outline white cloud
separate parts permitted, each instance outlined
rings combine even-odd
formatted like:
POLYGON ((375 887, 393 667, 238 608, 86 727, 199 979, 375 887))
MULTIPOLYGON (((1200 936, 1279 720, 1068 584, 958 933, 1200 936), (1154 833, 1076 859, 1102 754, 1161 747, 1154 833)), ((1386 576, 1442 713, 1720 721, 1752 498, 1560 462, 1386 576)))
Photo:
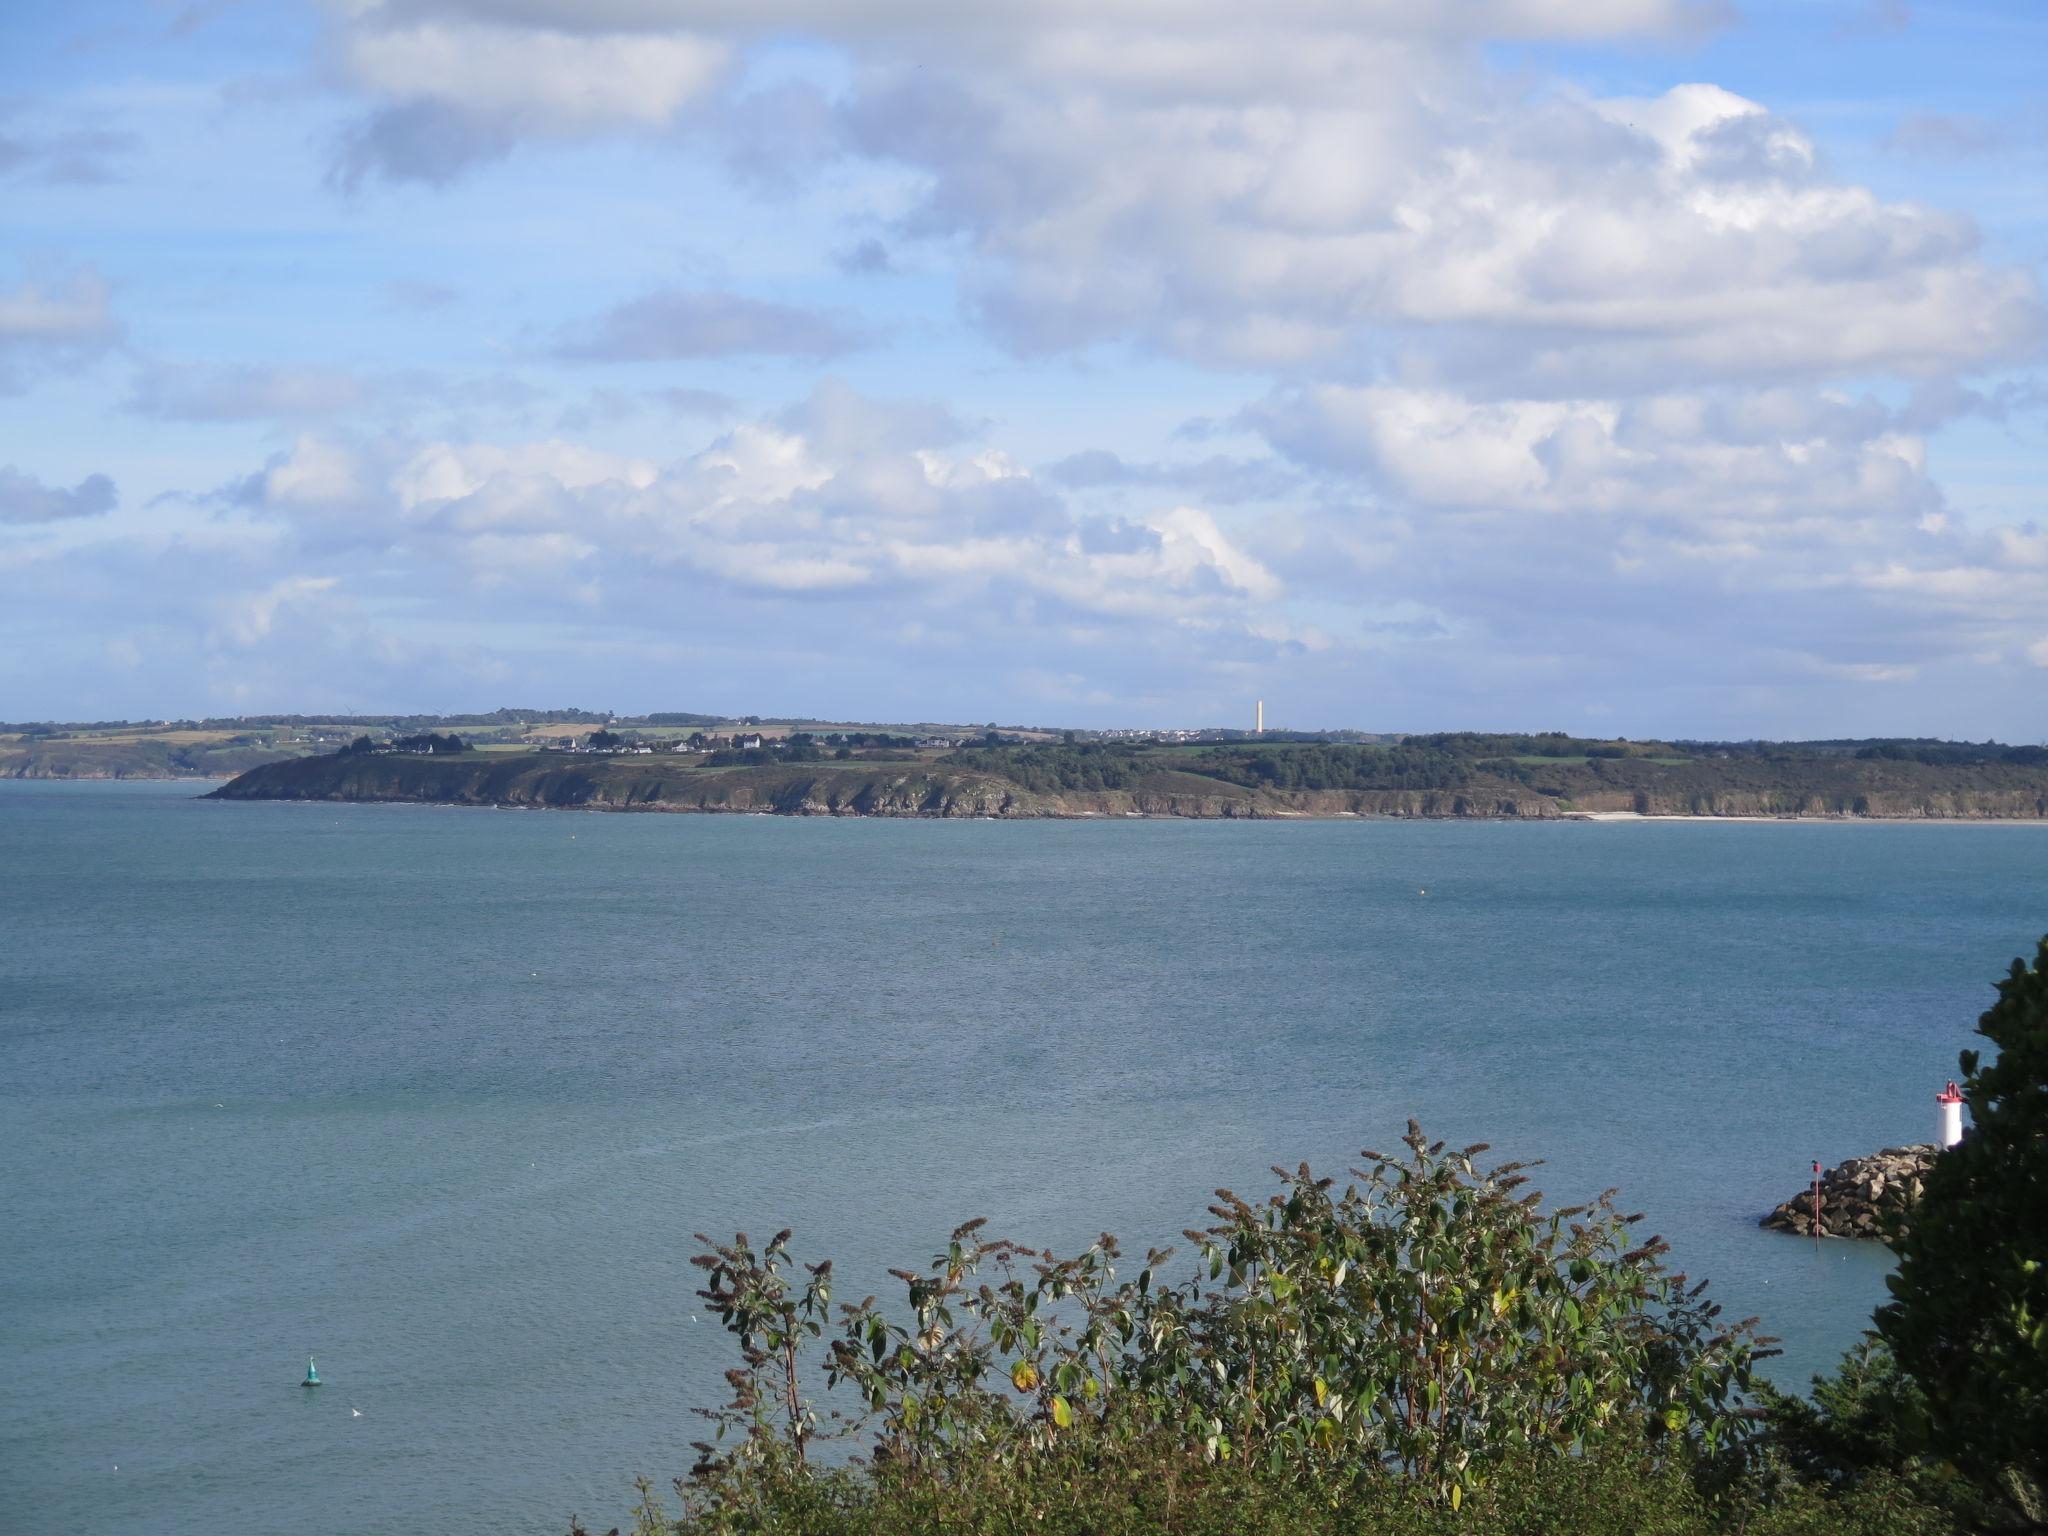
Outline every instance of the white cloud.
MULTIPOLYGON (((1811 144, 1755 104, 1706 87, 1683 87, 1650 104, 1525 97, 1431 59, 1398 86, 1336 102, 1307 93, 1245 104, 1083 94, 1064 81, 945 83, 905 79, 856 108, 857 131, 870 152, 903 160, 931 176, 923 223, 970 240, 979 260, 971 281, 986 321, 1021 350, 1068 347, 1132 336, 1200 362, 1267 367, 1353 367, 1376 360, 1417 376, 1512 379, 1528 392, 1565 393, 1685 379, 1829 376, 1846 372, 1934 373, 2028 356, 2043 336, 2037 286, 2025 271, 1985 266, 1968 222, 1817 178, 1811 144)), ((1403 70, 1399 57, 1359 61, 1367 79, 1403 70)))
POLYGON ((921 403, 872 400, 830 381, 774 422, 745 423, 665 468, 565 443, 361 442, 307 435, 240 487, 240 501, 301 526, 323 547, 363 546, 433 559, 495 584, 632 583, 657 570, 755 592, 917 593, 921 602, 947 608, 999 598, 1145 622, 1228 621, 1243 627, 1253 608, 1282 598, 1285 584, 1202 509, 1166 503, 1123 521, 1079 517, 1000 450, 947 451, 962 429, 947 413, 921 403))
POLYGON ((1118 672, 1131 652, 1206 655, 1201 670, 1299 657, 1463 658, 1472 667, 1612 664, 1693 671, 1710 663, 1799 678, 1923 683, 1944 657, 2023 653, 2048 605, 2048 562, 2033 531, 1948 525, 1916 441, 1882 404, 1809 389, 1725 390, 1630 399, 1479 401, 1445 392, 1319 385, 1273 395, 1252 418, 1325 487, 1321 504, 1230 524, 1174 492, 1200 474, 1089 477, 1085 493, 1039 477, 929 404, 871 399, 833 381, 797 405, 730 429, 667 465, 561 442, 303 438, 243 486, 242 499, 309 553, 356 563, 423 590, 457 588, 619 623, 660 622, 654 615, 804 598, 821 606, 793 625, 873 638, 913 617, 923 634, 954 633, 962 662, 984 648, 1039 666, 1055 648, 1092 648, 1118 672), (1336 489, 1355 475, 1375 488, 1364 501, 1336 489))
POLYGON ((1856 402, 1808 389, 1735 390, 1603 399, 1475 399, 1441 390, 1323 385, 1277 395, 1248 415, 1278 446, 1312 467, 1363 472, 1402 506, 1451 511, 1663 520, 1701 536, 1733 528, 1802 532, 1824 523, 1854 530, 1875 522, 1905 526, 1938 515, 1939 493, 1926 476, 1924 449, 1917 437, 1898 431, 1892 413, 1871 401, 1856 402))
POLYGON ((502 152, 521 136, 665 122, 715 75, 714 56, 794 33, 840 48, 858 72, 836 113, 845 148, 916 172, 924 190, 905 232, 957 236, 970 254, 962 279, 977 315, 1017 350, 1044 352, 1130 339, 1210 365, 1325 369, 1391 365, 1415 382, 1509 378, 1523 394, 1562 395, 1713 379, 1810 379, 1873 371, 1932 376, 2032 355, 2045 334, 2037 283, 2025 270, 1988 265, 1969 221, 1829 179, 1808 136, 1761 105, 1709 84, 1683 85, 1654 98, 1599 100, 1526 86, 1487 67, 1476 45, 1505 36, 1597 38, 1680 32, 1703 21, 1704 8, 1653 0, 1571 5, 1522 0, 1452 6, 1295 0, 1262 8, 1124 0, 957 7, 926 0, 712 6, 418 0, 349 8, 337 44, 387 110, 460 108, 459 133, 501 136, 451 153, 502 152))
POLYGON ((249 499, 289 512, 349 507, 367 501, 372 489, 359 469, 359 456, 336 442, 310 434, 299 437, 290 453, 277 457, 250 481, 245 491, 249 499))
POLYGON ((401 100, 441 100, 488 118, 506 119, 546 131, 573 133, 621 123, 646 127, 661 125, 717 74, 726 51, 715 43, 686 36, 616 34, 595 36, 465 21, 355 28, 343 40, 343 59, 353 78, 369 89, 401 100))
POLYGON ((2048 601, 2048 562, 2037 529, 1924 528, 1914 509, 1934 494, 1886 408, 1808 391, 1726 391, 1634 401, 1473 401, 1441 392, 1302 390, 1275 395, 1264 409, 1326 434, 1297 449, 1318 494, 1256 520, 1189 499, 1168 468, 1067 490, 929 404, 871 399, 837 384, 665 461, 568 442, 305 433, 180 533, 0 550, 0 629, 25 634, 46 621, 53 592, 97 638, 93 667, 117 644, 144 658, 132 685, 171 686, 171 656, 227 699, 331 698, 404 683, 427 653, 438 677, 550 680, 580 697, 590 675, 637 676, 651 703, 695 696, 677 658, 716 655, 741 708, 804 678, 823 708, 868 675, 900 676, 902 698, 954 699, 964 718, 990 718, 989 697, 1028 694, 1098 717, 1235 718, 1219 706, 1285 679, 1346 721, 1522 720, 1532 701, 1561 711, 1575 688, 1593 689, 1634 720, 1653 695, 1675 729, 1713 732, 1770 692, 1787 710, 1855 681, 1893 710, 1953 693, 1959 678, 2031 675, 2048 601))
POLYGON ((725 44, 683 31, 590 32, 580 28, 500 22, 461 6, 442 7, 442 16, 423 14, 432 7, 353 6, 335 41, 337 66, 345 78, 383 103, 344 136, 337 171, 350 184, 374 173, 400 180, 448 181, 475 163, 504 153, 521 138, 572 139, 609 129, 659 129, 719 77, 730 57, 725 44))
POLYGON ((250 646, 260 643, 272 634, 281 615, 297 607, 314 605, 338 584, 333 577, 296 576, 281 580, 258 592, 238 594, 220 603, 223 628, 236 644, 250 646))
POLYGON ((615 483, 642 490, 654 480, 655 468, 645 460, 625 459, 561 440, 509 445, 432 443, 410 455, 391 476, 388 484, 400 507, 409 512, 428 505, 476 498, 490 486, 543 482, 573 491, 615 483))

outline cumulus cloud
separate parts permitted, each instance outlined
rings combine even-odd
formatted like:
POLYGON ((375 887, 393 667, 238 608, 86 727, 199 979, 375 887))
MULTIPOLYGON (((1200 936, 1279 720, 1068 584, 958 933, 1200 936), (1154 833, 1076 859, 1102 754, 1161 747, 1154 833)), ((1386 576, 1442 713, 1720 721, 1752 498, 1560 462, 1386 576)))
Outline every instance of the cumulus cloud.
POLYGON ((1279 447, 1308 466, 1363 473, 1400 504, 1430 510, 1548 516, 1579 514, 1636 520, 1659 519, 1683 531, 1734 524, 1765 529, 1884 517, 1914 524, 1940 508, 1919 437, 1901 430, 1895 413, 1878 403, 1809 390, 1775 389, 1659 394, 1627 399, 1476 399, 1445 391, 1325 385, 1283 393, 1247 414, 1279 447))
MULTIPOLYGON (((1394 372, 1414 383, 1491 379, 1531 397, 1723 380, 1814 379, 1875 372, 1930 376, 2034 356, 2045 333, 2036 279, 1985 260, 1969 221, 1833 179, 1806 134, 1762 105, 1705 83, 1650 98, 1599 100, 1510 78, 1487 66, 1479 45, 1503 37, 1594 39, 1680 33, 1711 18, 1712 9, 1658 0, 1573 5, 1530 0, 1451 6, 1289 0, 1251 13, 1209 0, 1164 11, 1144 0, 958 8, 917 0, 695 6, 527 0, 515 10, 460 0, 348 6, 336 44, 386 112, 432 106, 503 139, 670 121, 685 95, 710 89, 715 66, 769 36, 810 35, 844 51, 856 76, 831 111, 813 91, 802 117, 813 146, 776 164, 821 163, 829 147, 913 170, 923 189, 900 233, 957 240, 968 254, 962 282, 974 315, 1018 352, 1058 351, 1131 340, 1211 366, 1394 372), (655 51, 614 93, 590 84, 615 49, 655 51), (486 37, 471 68, 443 67, 470 31, 486 37)), ((870 271, 888 256, 877 240, 841 254, 843 264, 870 271)), ((747 101, 728 103, 734 133, 753 143, 747 101)))
POLYGON ((725 44, 686 32, 637 29, 594 31, 578 25, 580 8, 561 7, 560 26, 542 14, 535 26, 494 20, 486 7, 386 5, 351 4, 334 44, 340 74, 382 103, 343 132, 334 164, 337 180, 354 187, 370 176, 444 184, 478 164, 502 156, 523 139, 574 139, 609 129, 655 129, 664 125, 719 76, 730 56, 725 44))
POLYGON ((69 490, 50 486, 11 465, 0 466, 0 524, 38 524, 94 517, 110 511, 117 502, 116 488, 108 476, 100 474, 91 475, 69 490))
POLYGON ((566 360, 601 362, 674 360, 747 355, 777 355, 826 359, 866 346, 868 339, 854 324, 821 312, 720 291, 664 289, 619 304, 595 316, 565 327, 554 341, 553 354, 566 360))
MULTIPOLYGON (((975 425, 928 401, 874 399, 833 380, 798 402, 704 434, 688 451, 621 453, 566 440, 308 429, 220 497, 195 531, 214 543, 157 550, 149 570, 178 571, 173 594, 135 568, 125 545, 23 540, 0 552, 0 606, 20 617, 59 589, 147 658, 167 648, 220 684, 322 692, 403 675, 398 659, 425 645, 448 677, 556 678, 572 692, 595 666, 665 700, 707 656, 755 704, 801 675, 822 707, 844 707, 882 674, 901 695, 988 719, 988 698, 1042 698, 1096 716, 1218 719, 1276 676, 1323 700, 1356 699, 1333 716, 1401 724, 1522 720, 1529 702, 1592 693, 1683 730, 1742 729, 1771 698, 1782 720, 1849 681, 1875 700, 1952 695, 1959 678, 2027 677, 2048 600, 2048 538, 2029 526, 1974 530, 1947 512, 1893 406, 1818 390, 1722 390, 1631 399, 1484 399, 1382 386, 1303 386, 1273 393, 1256 418, 1288 461, 1132 462, 1105 448, 1032 471, 975 425), (1290 478, 1292 494, 1252 516, 1198 487, 1266 473, 1290 478)), ((650 421, 649 447, 674 430, 650 421)))
POLYGON ((1494 700, 1577 673, 1644 670, 1703 690, 1715 668, 1768 679, 1930 685, 1964 657, 2023 656, 2048 605, 2048 544, 2028 528, 1974 532, 1949 519, 1915 438, 1886 404, 1812 389, 1726 389, 1632 399, 1492 400, 1382 386, 1309 386, 1278 392, 1245 418, 1293 460, 1131 464, 1107 449, 1073 456, 1035 474, 937 405, 869 397, 831 380, 806 399, 723 432, 677 460, 623 456, 561 441, 484 442, 306 433, 239 489, 238 504, 287 531, 299 558, 416 572, 419 585, 498 594, 530 618, 558 606, 619 624, 666 624, 676 615, 802 600, 777 625, 940 647, 955 668, 984 655, 1063 675, 1136 677, 1143 657, 1183 655, 1197 689, 1292 658, 1327 670, 1374 662, 1494 700), (1228 520, 1200 483, 1278 476, 1298 492, 1254 521, 1228 520))
POLYGON ((1304 489, 1303 479, 1274 459, 1245 459, 1216 454, 1191 463, 1131 462, 1112 450, 1096 448, 1073 453, 1043 468, 1042 474, 1050 482, 1074 491, 1158 487, 1190 494, 1214 505, 1278 500, 1304 489))
MULTIPOLYGON (((1317 386, 1281 392, 1250 414, 1282 449, 1318 473, 1354 476, 1362 487, 1348 515, 1301 523, 1291 548, 1271 551, 1274 567, 1301 595, 1407 600, 1431 627, 1392 638, 1411 660, 1434 651, 1439 668, 1485 673, 1472 657, 1492 658, 1495 690, 1520 672, 1526 687, 1554 694, 1586 689, 1596 677, 1639 699, 1655 678, 1666 719, 1719 718, 1841 681, 1930 690, 1918 707, 1962 683, 1984 688, 2034 637, 2032 615, 2048 606, 2048 558, 2031 564, 2025 529, 1974 530, 1950 513, 1916 436, 1879 402, 1808 389, 1729 389, 1617 399, 1490 399, 1380 386, 1317 386)), ((1792 719, 1778 728, 1810 731, 1811 721, 1792 719)))
MULTIPOLYGON (((1515 387, 1559 393, 1680 378, 1825 377, 1866 370, 1925 374, 2028 357, 2043 336, 2037 285, 2025 271, 1987 267, 1967 221, 1827 181, 1807 138, 1757 105, 1710 86, 1680 87, 1653 101, 1524 100, 1484 77, 1460 75, 1408 91, 1318 101, 1313 82, 1286 105, 1103 98, 901 78, 857 107, 857 128, 870 152, 906 161, 931 176, 922 224, 970 241, 980 259, 972 286, 983 319, 1019 350, 1074 347, 1131 336, 1199 362, 1266 367, 1355 367, 1372 359, 1410 374, 1513 379, 1515 387)), ((1358 61, 1368 78, 1402 68, 1395 58, 1358 61)))
POLYGON ((638 582, 651 570, 753 594, 906 595, 980 623, 990 600, 1099 621, 1223 625, 1249 635, 1253 608, 1281 597, 1285 584, 1203 509, 1166 502, 1127 517, 1081 516, 1001 451, 956 449, 965 429, 943 409, 921 402, 875 400, 833 382, 772 417, 743 424, 666 467, 557 441, 511 444, 348 440, 307 434, 237 490, 239 504, 292 522, 328 549, 352 545, 431 554, 485 585, 591 588, 638 582))
POLYGON ((875 398, 862 393, 837 376, 827 376, 803 399, 784 409, 775 417, 778 425, 812 445, 816 451, 838 458, 870 457, 880 453, 903 453, 950 446, 972 435, 972 428, 943 405, 924 401, 875 398))

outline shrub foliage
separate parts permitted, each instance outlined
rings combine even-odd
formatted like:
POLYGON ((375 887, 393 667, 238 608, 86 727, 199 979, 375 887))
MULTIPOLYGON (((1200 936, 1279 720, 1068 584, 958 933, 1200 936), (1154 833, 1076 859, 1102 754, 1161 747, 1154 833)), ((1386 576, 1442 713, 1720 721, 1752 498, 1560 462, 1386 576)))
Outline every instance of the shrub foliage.
POLYGON ((1997 1060, 1986 1067, 1975 1050, 1962 1052, 1963 1092, 1971 1113, 1971 1134, 1933 1161, 1910 1230, 1894 1237, 1899 1269, 1889 1280, 1893 1300, 1877 1312, 1876 1329, 1917 1393, 1925 1450, 1950 1466, 2005 1513, 2004 1523, 2014 1529, 2048 1529, 2048 938, 2042 939, 2031 967, 2016 959, 1977 1031, 2000 1049, 1997 1060))
POLYGON ((1410 1123, 1403 1156, 1369 1154, 1343 1187, 1300 1166, 1258 1205, 1218 1190, 1209 1226, 1187 1232, 1197 1263, 1179 1284, 1163 1278, 1169 1252, 1154 1251, 1127 1277, 1113 1236, 1064 1259, 961 1226, 925 1270, 899 1271, 906 1307, 833 1303, 831 1263, 796 1265, 784 1231, 758 1249, 744 1236, 705 1246, 703 1299, 740 1346, 731 1392, 683 1490, 690 1529, 755 1529, 772 1490, 809 1483, 817 1441, 849 1440, 890 1488, 958 1491, 984 1478, 1026 1479, 1078 1456, 1095 1469, 1175 1457, 1339 1501, 1391 1481, 1450 1511, 1487 1493, 1500 1469, 1608 1447, 1685 1468, 1738 1456, 1751 1430, 1744 1397, 1766 1341, 1665 1268, 1662 1240, 1637 1241, 1609 1192, 1590 1204, 1545 1212, 1518 1163, 1481 1169, 1482 1145, 1449 1152, 1410 1123))

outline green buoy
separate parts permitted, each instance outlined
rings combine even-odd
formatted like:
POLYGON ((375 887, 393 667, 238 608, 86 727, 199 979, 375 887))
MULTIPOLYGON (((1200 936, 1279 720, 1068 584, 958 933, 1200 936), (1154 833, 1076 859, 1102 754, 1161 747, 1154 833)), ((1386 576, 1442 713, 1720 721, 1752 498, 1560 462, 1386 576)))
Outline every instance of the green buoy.
POLYGON ((322 1385, 313 1360, 309 1356, 308 1370, 302 1385, 309 1388, 322 1385))

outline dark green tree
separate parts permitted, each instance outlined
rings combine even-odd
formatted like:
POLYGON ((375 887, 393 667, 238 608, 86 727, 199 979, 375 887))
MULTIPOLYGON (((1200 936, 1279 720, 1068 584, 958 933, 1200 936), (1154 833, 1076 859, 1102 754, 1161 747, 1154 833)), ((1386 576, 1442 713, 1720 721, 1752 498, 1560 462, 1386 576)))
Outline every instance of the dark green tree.
POLYGON ((2031 968, 2017 958, 1977 1030, 2000 1051, 1996 1061, 1983 1067, 1977 1051, 1963 1051, 1959 1062, 1973 1129, 1962 1143, 1934 1160, 1910 1229, 1894 1238, 1899 1270, 1888 1282, 1894 1299, 1876 1312, 1876 1328, 1903 1372, 1925 1395, 1927 1447, 1999 1505, 2009 1529, 2048 1529, 2048 1245, 2048 938, 2042 939, 2031 968))
POLYGON ((1844 1356, 1834 1375, 1814 1376, 1811 1400, 1760 1384, 1757 1392, 1768 1413, 1772 1443, 1788 1469, 1803 1482, 1838 1494, 1894 1479, 1910 1487, 1928 1504, 1964 1515, 1982 1512, 1980 1503, 1961 1488, 1950 1470, 1926 1454, 1926 1399, 1875 1336, 1868 1335, 1844 1356))

